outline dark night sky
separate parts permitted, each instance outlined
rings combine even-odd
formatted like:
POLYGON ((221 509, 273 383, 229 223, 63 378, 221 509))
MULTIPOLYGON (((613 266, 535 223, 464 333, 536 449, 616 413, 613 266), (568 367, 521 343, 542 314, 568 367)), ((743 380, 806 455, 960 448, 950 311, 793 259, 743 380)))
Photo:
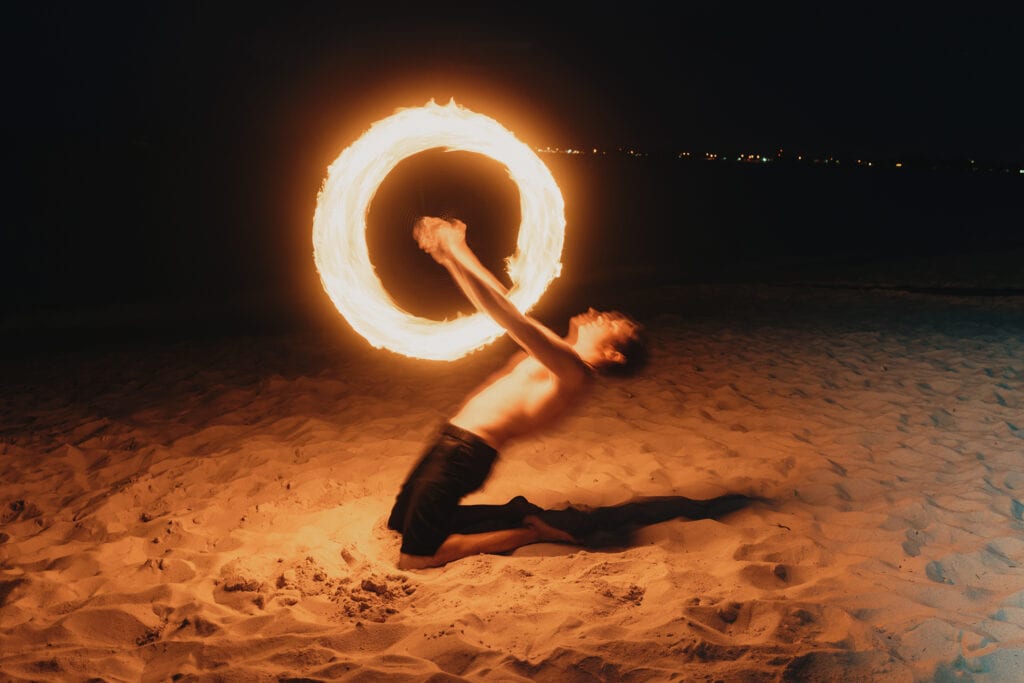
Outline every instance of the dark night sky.
POLYGON ((784 10, 766 3, 700 3, 667 12, 668 5, 640 3, 584 4, 575 9, 555 3, 367 3, 355 11, 346 2, 51 4, 5 12, 6 103, 2 120, 20 177, 9 189, 13 220, 5 238, 7 308, 19 309, 54 302, 56 288, 96 299, 138 298, 170 277, 201 292, 211 281, 202 275, 223 268, 225 252, 247 267, 236 270, 246 286, 309 262, 308 225, 325 166, 369 124, 395 109, 449 98, 494 116, 533 145, 752 150, 790 149, 858 156, 975 157, 1016 164, 1024 155, 1020 49, 1024 12, 961 7, 959 12, 922 5, 915 11, 818 2, 784 10), (283 240, 272 232, 301 224, 302 239, 283 240))
POLYGON ((7 26, 14 41, 14 81, 28 96, 9 112, 15 125, 68 131, 159 136, 188 124, 223 133, 245 111, 250 119, 310 115, 308 109, 341 108, 392 91, 461 95, 470 88, 480 88, 545 120, 550 133, 614 144, 837 146, 866 153, 1019 155, 1022 150, 1019 74, 1023 11, 841 8, 819 3, 794 9, 725 3, 669 11, 639 2, 571 10, 554 3, 528 4, 366 4, 378 10, 351 10, 352 3, 276 3, 143 3, 97 7, 71 3, 50 4, 7 26))
POLYGON ((144 3, 96 7, 72 3, 49 4, 10 24, 15 87, 26 95, 7 110, 11 126, 46 132, 162 138, 197 131, 222 136, 247 125, 283 129, 297 120, 319 126, 324 115, 343 128, 344 115, 363 106, 386 112, 406 94, 413 105, 426 96, 495 100, 534 119, 552 141, 612 145, 819 147, 867 155, 920 154, 1016 157, 1024 151, 1019 122, 1024 118, 1019 82, 1022 11, 840 8, 821 2, 795 9, 724 3, 668 11, 638 2, 572 10, 554 3, 397 4, 364 3, 377 9, 351 10, 352 3, 276 3, 144 3))

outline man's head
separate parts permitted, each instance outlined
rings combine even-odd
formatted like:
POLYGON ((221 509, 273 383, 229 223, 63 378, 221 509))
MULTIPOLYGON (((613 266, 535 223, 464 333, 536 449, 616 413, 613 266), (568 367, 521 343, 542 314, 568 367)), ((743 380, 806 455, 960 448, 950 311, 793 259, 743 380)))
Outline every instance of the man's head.
POLYGON ((587 312, 576 315, 570 319, 567 340, 574 348, 583 360, 603 374, 627 375, 632 374, 642 366, 646 359, 646 346, 642 326, 630 317, 617 311, 603 312, 590 308, 587 312))

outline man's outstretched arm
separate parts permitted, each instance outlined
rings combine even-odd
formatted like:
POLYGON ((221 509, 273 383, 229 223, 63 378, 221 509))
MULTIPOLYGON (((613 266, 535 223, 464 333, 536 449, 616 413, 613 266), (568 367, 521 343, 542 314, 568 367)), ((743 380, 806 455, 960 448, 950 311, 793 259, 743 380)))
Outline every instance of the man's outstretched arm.
POLYGON ((488 269, 482 265, 465 241, 465 225, 460 221, 448 221, 438 218, 422 218, 415 224, 414 235, 421 248, 447 269, 460 288, 477 309, 489 315, 510 334, 516 343, 560 378, 572 381, 582 380, 587 374, 587 367, 570 345, 549 329, 531 317, 520 312, 507 297, 507 290, 488 269))

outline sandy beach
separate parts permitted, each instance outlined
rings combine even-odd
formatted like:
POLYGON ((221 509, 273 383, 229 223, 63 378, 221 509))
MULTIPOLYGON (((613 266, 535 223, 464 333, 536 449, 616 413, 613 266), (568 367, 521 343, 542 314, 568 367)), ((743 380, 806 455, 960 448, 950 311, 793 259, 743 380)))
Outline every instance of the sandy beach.
POLYGON ((0 418, 0 679, 15 681, 457 681, 1020 681, 1024 664, 1024 298, 960 297, 866 289, 725 285, 661 287, 629 294, 651 336, 651 363, 637 378, 600 380, 587 403, 548 431, 505 448, 487 485, 464 502, 503 502, 519 494, 544 507, 614 505, 640 496, 749 494, 767 499, 716 519, 669 521, 642 528, 626 546, 595 549, 539 543, 506 555, 478 555, 432 571, 396 570, 400 538, 384 526, 398 486, 428 440, 464 396, 513 350, 506 339, 453 364, 416 361, 371 347, 339 329, 117 345, 10 356, 4 360, 0 418))
MULTIPOLYGON (((82 3, 14 3, 5 15, 7 196, 0 250, 0 683, 1024 683, 1024 100, 1019 83, 1024 3, 910 5, 518 2, 82 3), (558 538, 426 569, 435 538, 402 540, 389 521, 401 485, 454 415, 456 422, 501 447, 489 477, 463 503, 505 506, 504 534, 447 544, 448 557, 481 544, 558 538), (413 359, 366 342, 360 315, 393 331, 392 307, 438 321, 497 305, 500 291, 575 346, 576 359, 519 327, 525 343, 559 378, 524 363, 461 413, 466 398, 521 350, 507 336, 452 362, 413 359), (579 382, 579 364, 622 360, 594 334, 569 335, 569 318, 590 309, 628 313, 647 328, 650 360, 637 375, 579 382), (425 216, 460 220, 484 275, 444 228, 414 229, 425 216), (628 528, 601 523, 620 509, 671 511, 628 528), (573 400, 572 411, 537 432, 531 422, 573 400)), ((438 357, 458 342, 414 321, 424 335, 405 351, 438 357)), ((480 446, 460 473, 466 479, 493 454, 480 446)), ((483 527, 463 509, 458 534, 483 527)))

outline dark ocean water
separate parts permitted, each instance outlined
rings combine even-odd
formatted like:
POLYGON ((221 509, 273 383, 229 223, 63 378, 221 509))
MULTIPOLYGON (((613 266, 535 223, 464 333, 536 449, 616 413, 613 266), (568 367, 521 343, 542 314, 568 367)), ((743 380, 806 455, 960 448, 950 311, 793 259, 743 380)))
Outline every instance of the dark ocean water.
MULTIPOLYGON (((776 162, 759 164, 651 158, 548 155, 543 155, 565 195, 567 226, 562 275, 545 296, 601 299, 617 293, 663 285, 715 283, 757 283, 910 288, 982 295, 1019 293, 1024 285, 1023 175, 981 171, 845 167, 776 162)), ((300 177, 275 177, 267 169, 240 170, 231 182, 206 183, 182 169, 140 168, 137 175, 124 173, 123 160, 114 155, 89 168, 71 163, 52 168, 53 185, 35 186, 22 197, 5 249, 3 325, 8 338, 60 335, 85 338, 87 330, 129 334, 212 334, 239 329, 288 328, 339 317, 321 288, 312 256, 311 230, 319 179, 314 169, 300 177)), ((462 153, 430 153, 403 162, 380 188, 368 215, 370 255, 386 288, 401 306, 416 314, 441 318, 469 308, 444 271, 418 250, 408 235, 417 214, 452 214, 468 222, 470 242, 487 265, 498 272, 514 247, 519 215, 517 190, 497 163, 462 153)))
POLYGON ((580 161, 588 183, 585 199, 569 210, 570 219, 584 225, 601 225, 603 247, 588 256, 597 269, 624 264, 649 267, 666 277, 684 281, 788 281, 835 267, 973 254, 1024 246, 1021 223, 1024 200, 1024 177, 1009 174, 819 166, 805 164, 661 161, 620 159, 605 163, 580 161))

